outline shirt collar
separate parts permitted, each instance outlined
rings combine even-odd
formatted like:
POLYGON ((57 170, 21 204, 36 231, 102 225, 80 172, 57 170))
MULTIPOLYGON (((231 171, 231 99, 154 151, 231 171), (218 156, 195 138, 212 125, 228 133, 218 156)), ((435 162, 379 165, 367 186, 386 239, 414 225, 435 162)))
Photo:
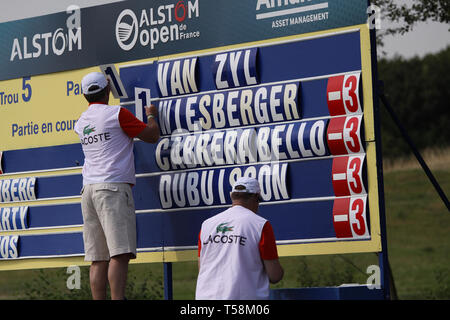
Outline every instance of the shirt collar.
POLYGON ((91 102, 93 103, 89 103, 89 107, 90 106, 94 104, 108 105, 106 103, 100 102, 91 102))

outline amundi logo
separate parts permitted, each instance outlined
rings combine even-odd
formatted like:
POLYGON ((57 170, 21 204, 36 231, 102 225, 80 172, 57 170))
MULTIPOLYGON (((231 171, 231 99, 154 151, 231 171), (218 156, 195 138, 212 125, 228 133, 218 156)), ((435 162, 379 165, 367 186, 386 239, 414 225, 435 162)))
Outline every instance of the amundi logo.
POLYGON ((116 37, 117 42, 122 49, 128 51, 132 49, 135 45, 137 40, 138 34, 138 23, 137 18, 133 11, 129 9, 125 9, 127 10, 122 11, 117 20, 115 29, 116 37))

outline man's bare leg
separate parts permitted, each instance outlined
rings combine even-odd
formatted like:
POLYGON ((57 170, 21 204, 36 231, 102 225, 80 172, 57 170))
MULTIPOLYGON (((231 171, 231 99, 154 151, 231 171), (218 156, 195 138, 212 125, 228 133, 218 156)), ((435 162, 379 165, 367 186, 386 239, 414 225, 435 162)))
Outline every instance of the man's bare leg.
POLYGON ((125 296, 126 282, 127 282, 128 266, 131 255, 127 253, 128 254, 123 254, 112 257, 109 265, 108 274, 108 278, 110 286, 111 294, 111 300, 123 300, 125 296))
POLYGON ((108 273, 108 269, 109 261, 95 261, 91 263, 90 272, 90 282, 92 297, 95 300, 102 300, 106 299, 106 292, 108 277, 107 278, 108 273))

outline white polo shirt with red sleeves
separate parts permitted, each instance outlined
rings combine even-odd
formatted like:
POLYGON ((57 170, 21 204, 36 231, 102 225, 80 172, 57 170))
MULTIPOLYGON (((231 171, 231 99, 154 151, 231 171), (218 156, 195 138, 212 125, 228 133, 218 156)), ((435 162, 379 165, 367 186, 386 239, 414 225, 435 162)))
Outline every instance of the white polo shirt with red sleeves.
POLYGON ((128 110, 119 106, 114 106, 98 103, 91 103, 86 111, 82 113, 74 128, 80 139, 85 156, 85 160, 83 168, 83 185, 107 182, 128 183, 133 185, 136 183, 133 147, 133 138, 139 134, 146 127, 145 123, 139 120, 128 110))
POLYGON ((268 220, 241 206, 235 205, 223 212, 204 221, 202 225, 199 237, 199 249, 200 267, 196 289, 196 300, 257 300, 269 298, 269 279, 264 267, 262 260, 269 260, 278 259, 276 246, 272 228, 268 220))

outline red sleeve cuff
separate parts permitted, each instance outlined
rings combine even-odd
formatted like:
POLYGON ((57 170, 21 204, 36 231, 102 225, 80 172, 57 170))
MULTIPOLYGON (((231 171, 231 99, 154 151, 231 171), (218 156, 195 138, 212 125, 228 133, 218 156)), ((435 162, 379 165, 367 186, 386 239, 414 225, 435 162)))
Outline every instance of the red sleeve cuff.
POLYGON ((121 108, 119 114, 119 122, 122 129, 130 138, 133 138, 140 134, 145 128, 146 124, 138 119, 128 110, 124 108, 121 108))

